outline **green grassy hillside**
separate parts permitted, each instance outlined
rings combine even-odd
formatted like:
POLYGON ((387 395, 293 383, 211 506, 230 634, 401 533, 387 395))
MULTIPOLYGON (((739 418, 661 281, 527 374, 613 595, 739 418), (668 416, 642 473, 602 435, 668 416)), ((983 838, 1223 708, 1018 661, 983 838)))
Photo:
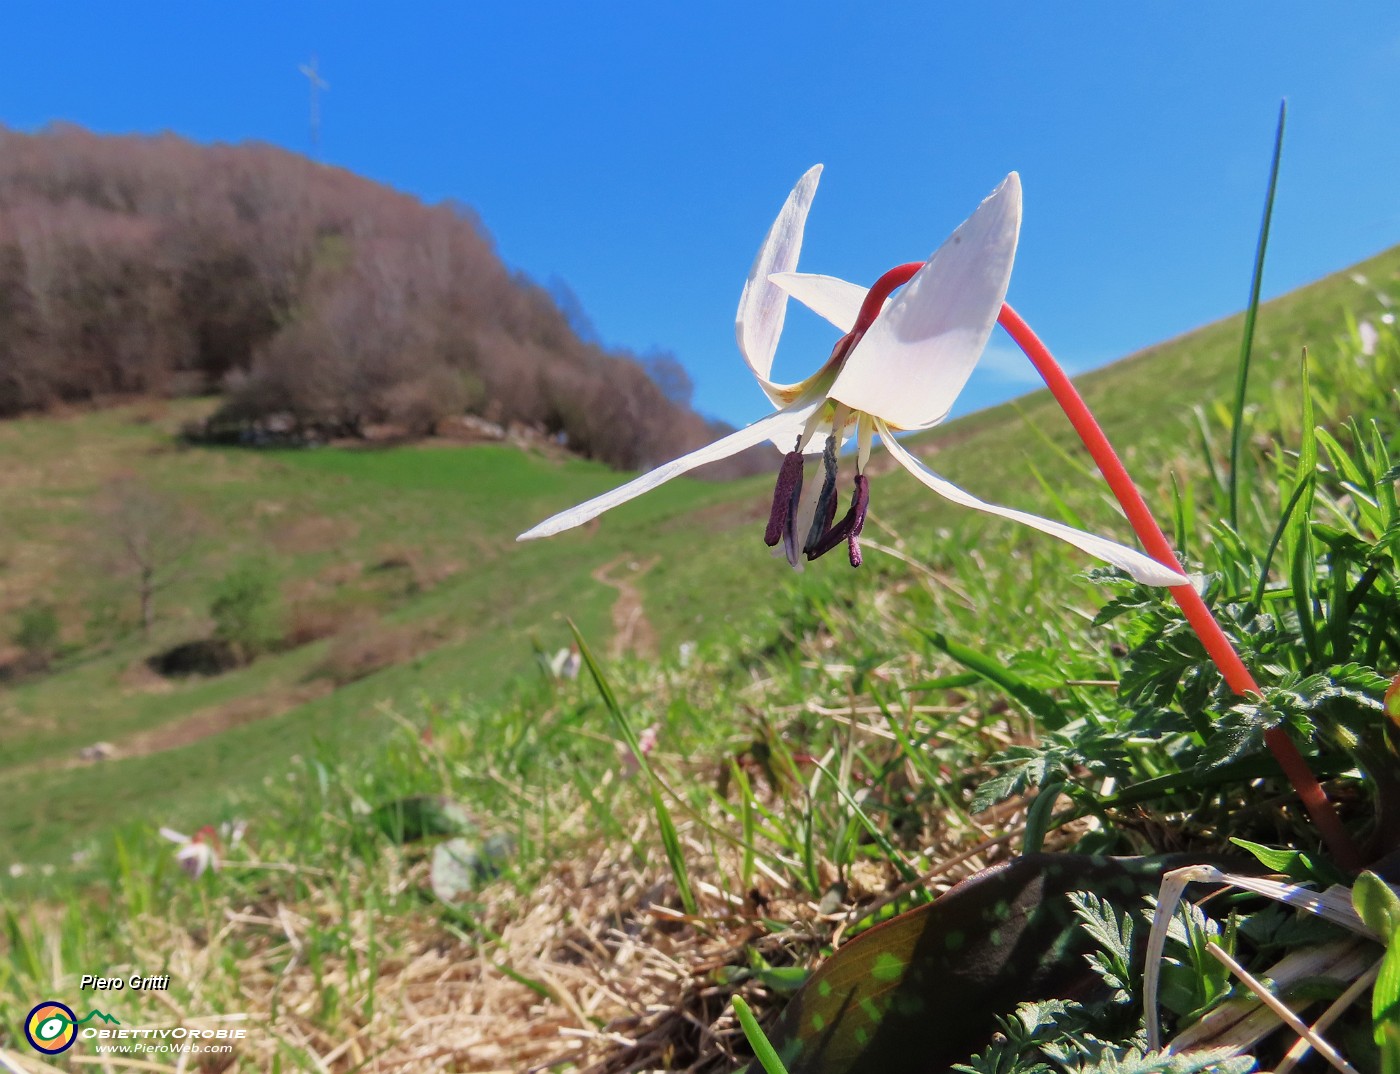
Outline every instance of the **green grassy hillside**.
MULTIPOLYGON (((1392 849, 1400 835, 1391 728, 1379 701, 1400 659, 1396 391, 1400 336, 1388 327, 1369 357, 1349 321, 1380 318, 1400 277, 1399 249, 1262 308, 1235 531, 1223 525, 1221 457, 1241 325, 1223 321, 1082 379, 1083 387, 1263 690, 1262 701, 1235 699, 1164 595, 1084 573, 1094 564, 1058 542, 947 507, 877 456, 861 571, 834 555, 795 576, 760 543, 772 479, 714 486, 680 479, 572 533, 521 546, 512 537, 530 523, 619 482, 622 476, 541 448, 443 444, 288 452, 180 449, 173 433, 206 402, 130 407, 0 424, 0 614, 13 641, 0 654, 0 1010, 27 1010, 42 996, 110 1009, 126 1025, 247 1025, 247 1039, 200 1070, 398 1069, 733 1072, 749 1054, 730 1001, 743 995, 787 1048, 831 1029, 859 1038, 883 1012, 777 1020, 794 983, 864 921, 939 899, 951 883, 1018 853, 1044 849, 1136 855, 1176 848, 1218 853, 1231 835, 1336 861, 1392 849), (1336 801, 1343 835, 1325 840, 1259 742, 1270 720, 1285 719, 1336 801), (163 675, 175 653, 229 654, 229 594, 261 592, 256 660, 218 674, 163 675), (179 542, 146 634, 120 552, 145 535, 179 542), (575 682, 547 677, 538 656, 569 644, 568 617, 598 657, 575 682), (79 982, 99 969, 170 973, 168 992, 99 994, 79 982), (221 867, 187 877, 159 825, 217 840, 221 867), (106 761, 77 756, 99 741, 116 750, 106 761), (1311 348, 1311 392, 1301 392, 1303 346, 1311 348)), ((937 429, 915 447, 970 491, 1129 540, 1129 529, 1043 393, 937 429)), ((977 951, 1022 981, 1054 950, 999 940, 1002 910, 990 904, 977 951)), ((935 1000, 903 988, 898 1039, 918 1070, 943 1029, 909 1013, 935 1000)), ((1333 1028, 1363 1074, 1377 1072, 1365 1001, 1333 1028)), ((1171 1033, 1220 992, 1214 968, 1184 984, 1171 1033)), ((1100 1071, 1128 1062, 1133 1025, 1113 1017, 1088 1031, 1115 1042, 1100 1071)), ((17 1019, 0 1018, 0 1063, 38 1072, 19 1036, 17 1019)), ((1277 922, 1240 931, 1252 971, 1265 973, 1277 922)), ((968 1002, 969 1042, 991 1032, 989 1002, 968 1002)), ((84 1040, 58 1067, 102 1061, 84 1040)), ((1265 1042, 1261 1070, 1281 1059, 1265 1042)))
MULTIPOLYGON (((254 451, 179 448, 173 432, 208 404, 192 402, 20 419, 0 424, 4 527, 0 529, 1 621, 12 635, 21 610, 37 601, 54 605, 62 627, 62 648, 49 669, 0 683, 0 863, 62 861, 94 835, 127 820, 190 826, 251 807, 266 781, 278 779, 292 758, 319 749, 346 756, 372 752, 392 724, 388 712, 413 712, 419 699, 491 699, 537 667, 536 652, 567 645, 566 615, 603 649, 620 592, 613 583, 634 574, 649 631, 639 636, 642 653, 727 637, 733 625, 767 615, 786 586, 813 587, 854 601, 862 591, 858 576, 832 556, 795 581, 758 540, 771 483, 765 477, 721 486, 680 479, 572 534, 521 546, 512 540, 527 524, 622 480, 599 465, 501 445, 254 451), (218 577, 250 559, 274 573, 286 622, 317 638, 220 675, 167 679, 145 667, 153 654, 209 634, 208 602, 218 577), (106 481, 130 473, 197 519, 197 543, 170 589, 158 596, 156 625, 149 638, 133 628, 131 587, 109 577, 113 542, 95 506, 106 481), (117 746, 117 757, 97 764, 77 761, 77 750, 101 740, 117 746)), ((1241 325, 1232 317, 1080 378, 1081 387, 1154 503, 1168 503, 1172 469, 1185 467, 1192 409, 1223 397, 1233 376, 1241 325)), ((1044 392, 949 423, 921 441, 934 466, 979 495, 1053 514, 1035 474, 1064 497, 1064 509, 1126 541, 1130 535, 1100 489, 1082 480, 1073 435, 1044 392)), ((1400 249, 1264 305, 1260 314, 1251 397, 1278 396, 1297 380, 1302 345, 1324 356, 1351 316, 1378 318, 1387 289, 1400 294, 1400 249)), ((955 576, 965 571, 941 550, 972 545, 991 561, 1027 546, 1070 573, 1088 564, 1056 543, 950 509, 901 474, 875 479, 871 537, 906 539, 911 552, 955 576)), ((992 639, 1033 625, 1044 610, 1032 596, 986 629, 992 639)))

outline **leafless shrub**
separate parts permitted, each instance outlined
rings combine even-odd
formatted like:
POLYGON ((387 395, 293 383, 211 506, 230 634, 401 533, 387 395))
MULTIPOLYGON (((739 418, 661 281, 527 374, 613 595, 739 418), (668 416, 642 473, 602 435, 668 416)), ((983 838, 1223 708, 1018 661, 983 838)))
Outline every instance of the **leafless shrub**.
POLYGON ((142 632, 148 634, 156 618, 156 597, 185 575, 202 528, 200 517, 191 507, 152 487, 134 475, 122 475, 108 481, 100 490, 94 502, 98 524, 94 532, 98 563, 106 572, 124 582, 137 603, 142 632))

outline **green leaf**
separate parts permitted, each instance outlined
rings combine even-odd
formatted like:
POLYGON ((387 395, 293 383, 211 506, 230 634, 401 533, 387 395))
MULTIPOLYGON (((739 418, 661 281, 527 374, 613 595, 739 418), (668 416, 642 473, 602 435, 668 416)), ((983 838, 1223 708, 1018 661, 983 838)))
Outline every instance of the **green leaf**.
POLYGON ((1136 976, 1133 971, 1134 922, 1136 916, 1128 911, 1118 912, 1109 901, 1087 892, 1073 892, 1069 896, 1084 929, 1100 948, 1088 956, 1090 964, 1099 977, 1115 992, 1114 1001, 1125 1002, 1132 998, 1136 976))
POLYGON ((1037 689, 1009 670, 1004 662, 980 652, 950 638, 941 632, 922 630, 923 634, 933 645, 989 682, 999 687, 1018 701, 1030 712, 1039 718, 1051 729, 1063 726, 1070 719, 1057 701, 1047 693, 1037 689))
POLYGON ((1381 937, 1390 937, 1400 929, 1400 896, 1375 873, 1367 871, 1358 877, 1352 889, 1352 899, 1354 907, 1364 923, 1381 937))
POLYGON ((737 1019, 749 1043, 766 1074, 789 1074, 772 1045, 759 1026, 751 1010, 742 997, 736 994, 731 998, 737 1019))
POLYGON ((569 625, 579 649, 581 658, 588 669, 609 713, 649 784, 653 808, 657 818, 663 848, 685 912, 693 916, 698 913, 698 905, 689 880, 688 869, 678 832, 662 794, 661 783, 641 746, 639 738, 611 688, 590 648, 576 625, 570 620, 569 625))
POLYGON ((1346 876, 1333 866, 1304 852, 1272 848, 1237 837, 1231 837, 1230 841, 1253 855, 1263 866, 1273 872, 1285 874, 1294 881, 1305 882, 1313 881, 1326 885, 1345 882, 1346 876))
POLYGON ((1383 1074, 1400 1074, 1400 927, 1388 933, 1387 949, 1382 961, 1380 972, 1373 987, 1372 1014, 1375 1041, 1381 1050, 1383 1074))

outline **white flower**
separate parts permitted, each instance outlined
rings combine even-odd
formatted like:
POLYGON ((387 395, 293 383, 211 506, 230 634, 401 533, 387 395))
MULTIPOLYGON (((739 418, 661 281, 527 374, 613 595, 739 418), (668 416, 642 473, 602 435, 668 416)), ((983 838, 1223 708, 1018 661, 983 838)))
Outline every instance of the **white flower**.
POLYGON ((162 827, 158 830, 162 837, 180 845, 175 852, 175 858, 183 870, 193 879, 199 878, 206 869, 218 870, 220 863, 218 848, 218 836, 212 826, 203 826, 192 838, 170 828, 162 827))
POLYGON ((553 678, 561 680, 573 680, 577 679, 581 666, 581 654, 576 644, 566 648, 561 648, 548 661, 548 668, 553 678))
POLYGON ((1379 339, 1379 333, 1369 321, 1364 320, 1357 325, 1362 354, 1367 357, 1374 356, 1379 339))
POLYGON ((1137 551, 1056 522, 980 500, 929 470, 894 437, 895 430, 928 429, 944 420, 981 355, 1004 302, 1021 222, 1021 191, 1018 175, 1012 173, 887 302, 892 285, 867 289, 837 278, 795 273, 806 219, 822 168, 818 164, 798 181, 765 239, 741 295, 735 327, 741 354, 777 412, 596 498, 547 519, 517 539, 542 538, 573 528, 683 473, 771 439, 785 454, 764 541, 782 545, 794 567, 801 553, 812 559, 845 542, 853 565, 860 565, 859 537, 868 501, 867 465, 874 436, 878 434, 893 458, 931 490, 962 506, 1015 521, 1054 536, 1120 568, 1141 582, 1157 585, 1187 585, 1187 578, 1137 551), (790 294, 845 332, 824 366, 798 384, 778 384, 769 377, 790 294), (836 522, 837 448, 853 432, 858 442, 851 508, 836 522), (802 495, 804 454, 823 454, 822 479, 802 495))

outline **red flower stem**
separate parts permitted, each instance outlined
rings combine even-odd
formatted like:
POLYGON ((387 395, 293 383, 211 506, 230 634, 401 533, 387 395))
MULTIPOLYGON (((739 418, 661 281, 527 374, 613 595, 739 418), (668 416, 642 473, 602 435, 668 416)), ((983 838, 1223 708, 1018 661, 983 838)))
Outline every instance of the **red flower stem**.
MULTIPOLYGON (((1024 351, 1071 422, 1119 502, 1148 554, 1160 563, 1180 571, 1174 552, 1098 423, 1065 372, 1023 319, 1008 305, 1003 304, 998 321, 1024 351)), ((1287 733, 1278 727, 1265 732, 1264 741, 1299 795, 1307 811, 1339 865, 1357 871, 1362 865, 1359 853, 1307 763, 1287 733)), ((1238 695, 1261 694, 1258 685, 1193 585, 1169 587, 1172 595, 1231 689, 1238 695)))
MULTIPOLYGON (((1010 306, 1003 303, 998 320, 1035 366, 1095 461, 1149 555, 1162 564, 1182 572, 1172 548, 1095 418, 1070 380, 1039 338, 1010 306)), ((1340 866, 1356 871, 1362 867, 1360 855, 1303 756, 1284 730, 1275 727, 1264 734, 1265 743, 1294 787, 1327 846, 1340 866)), ((1169 590, 1227 683, 1237 695, 1262 694, 1256 682, 1193 585, 1183 585, 1169 590)), ((884 273, 866 295, 853 330, 842 342, 852 347, 879 313, 886 298, 924 267, 924 262, 910 262, 884 273)))
MULTIPOLYGON (((1184 574, 1172 548, 1089 407, 1053 356, 1015 309, 1003 304, 997 320, 1030 359, 1093 458, 1149 556, 1165 566, 1184 574)), ((1270 749, 1338 863, 1355 871, 1362 867, 1361 857, 1318 780, 1286 731, 1276 727, 1264 733, 1264 744, 1270 749)), ((1231 689, 1240 696, 1261 694, 1259 686, 1193 585, 1172 585, 1170 593, 1231 689)), ((852 347, 874 321, 890 293, 910 280, 925 264, 917 261, 894 267, 882 275, 867 294, 846 342, 852 347)))

